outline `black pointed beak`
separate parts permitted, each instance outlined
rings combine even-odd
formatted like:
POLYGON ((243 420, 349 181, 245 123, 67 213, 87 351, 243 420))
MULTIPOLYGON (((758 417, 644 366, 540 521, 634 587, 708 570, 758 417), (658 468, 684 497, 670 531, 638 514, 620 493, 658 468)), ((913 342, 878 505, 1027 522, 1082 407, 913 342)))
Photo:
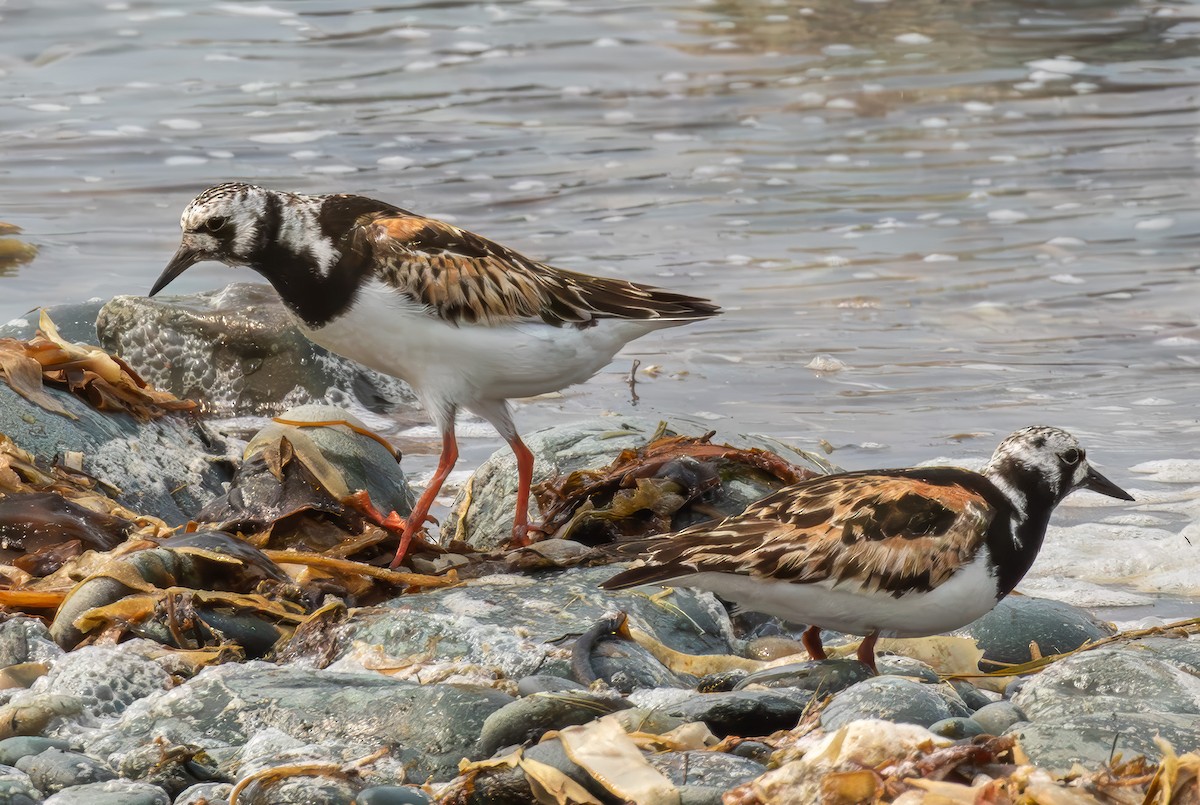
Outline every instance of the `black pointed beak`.
POLYGON ((1104 495, 1115 498, 1130 501, 1136 500, 1130 494, 1119 487, 1094 469, 1089 466, 1086 478, 1080 486, 1104 495))
POLYGON ((153 297, 175 279, 190 267, 204 258, 204 254, 192 246, 185 237, 179 248, 151 289, 148 296, 153 297))

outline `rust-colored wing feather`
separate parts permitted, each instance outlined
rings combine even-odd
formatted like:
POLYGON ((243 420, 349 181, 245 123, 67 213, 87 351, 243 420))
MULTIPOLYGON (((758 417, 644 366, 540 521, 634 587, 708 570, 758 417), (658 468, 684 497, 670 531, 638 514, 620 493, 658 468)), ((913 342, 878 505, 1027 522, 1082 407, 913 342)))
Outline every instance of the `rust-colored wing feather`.
POLYGON ((558 326, 586 326, 597 318, 682 321, 706 318, 720 311, 709 301, 628 281, 579 274, 539 263, 492 241, 446 223, 395 209, 388 213, 367 215, 360 219, 349 248, 380 266, 378 278, 445 320, 454 324, 539 321, 558 326))
POLYGON ((869 472, 841 474, 809 480, 786 487, 751 505, 745 512, 716 524, 698 525, 672 536, 630 544, 621 551, 640 549, 646 564, 622 572, 601 586, 613 589, 663 581, 711 571, 806 583, 852 581, 868 590, 893 592, 932 589, 948 579, 958 568, 971 561, 983 542, 997 510, 978 489, 946 479, 931 480, 900 473, 869 472))

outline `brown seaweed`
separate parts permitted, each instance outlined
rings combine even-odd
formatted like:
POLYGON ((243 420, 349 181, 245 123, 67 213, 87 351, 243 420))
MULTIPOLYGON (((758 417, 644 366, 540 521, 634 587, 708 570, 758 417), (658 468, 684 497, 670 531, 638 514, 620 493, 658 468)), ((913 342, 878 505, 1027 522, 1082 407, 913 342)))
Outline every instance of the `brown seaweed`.
POLYGON ((0 375, 17 393, 46 410, 71 418, 75 418, 61 403, 46 392, 44 384, 65 390, 83 399, 100 411, 124 411, 140 421, 148 421, 172 412, 196 410, 198 404, 189 400, 180 400, 170 393, 153 388, 123 361, 98 347, 71 343, 61 337, 48 314, 43 309, 36 336, 27 342, 11 338, 0 339, 0 375))
POLYGON ((778 455, 758 448, 745 449, 711 442, 715 431, 699 436, 659 435, 641 448, 624 450, 609 466, 596 470, 581 470, 537 485, 532 489, 543 514, 542 533, 592 544, 665 533, 690 524, 680 518, 689 509, 699 509, 706 518, 732 514, 705 504, 703 497, 729 479, 750 475, 773 488, 815 476, 813 471, 791 464, 778 455))

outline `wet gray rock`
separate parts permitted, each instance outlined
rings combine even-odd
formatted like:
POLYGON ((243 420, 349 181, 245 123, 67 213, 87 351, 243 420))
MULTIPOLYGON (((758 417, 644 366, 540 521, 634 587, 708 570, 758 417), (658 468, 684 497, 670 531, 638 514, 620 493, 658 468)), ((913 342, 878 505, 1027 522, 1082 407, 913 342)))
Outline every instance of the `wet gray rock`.
POLYGON ((344 805, 353 801, 358 787, 346 781, 313 775, 314 776, 289 776, 276 780, 269 779, 262 782, 253 782, 246 786, 239 795, 238 801, 239 805, 344 805))
POLYGON ((45 800, 44 805, 171 805, 170 797, 161 789, 156 786, 135 781, 117 779, 106 782, 97 782, 65 789, 45 800))
POLYGON ((794 728, 812 700, 812 694, 806 691, 790 688, 782 688, 774 690, 744 690, 719 693, 695 694, 680 702, 664 705, 657 709, 665 715, 691 722, 703 722, 718 737, 733 735, 748 737, 766 736, 775 731, 794 728))
POLYGON ((628 612, 631 624, 649 633, 674 650, 695 654, 731 652, 734 641, 725 608, 711 595, 683 589, 676 590, 665 605, 657 605, 642 594, 626 591, 609 592, 598 589, 598 584, 615 573, 613 568, 601 567, 518 575, 498 574, 466 582, 463 586, 400 596, 384 607, 358 609, 333 632, 338 657, 351 653, 356 642, 378 646, 391 657, 419 656, 434 664, 449 663, 489 668, 513 680, 535 673, 569 677, 570 640, 616 610, 628 612))
POLYGON ((1029 720, 1009 727, 1009 733, 1019 737, 1023 748, 1035 763, 1063 770, 1076 761, 1091 765, 1107 761, 1113 748, 1127 758, 1141 754, 1157 761, 1162 755, 1152 736, 1159 734, 1180 751, 1200 746, 1200 676, 1196 671, 1200 652, 1190 641, 1154 638, 1094 649, 1059 661, 1027 681, 1011 700, 1029 720))
POLYGON ((1043 656, 1071 651, 1084 643, 1112 635, 1116 631, 1111 625, 1097 619, 1085 610, 1057 601, 1021 595, 1009 595, 987 614, 955 633, 973 636, 985 654, 980 666, 988 670, 987 661, 1010 664, 1017 664, 1031 661, 1030 642, 1036 642, 1043 656))
POLYGON ((861 719, 882 719, 900 723, 909 723, 928 726, 946 718, 970 716, 970 712, 949 686, 927 684, 897 677, 876 677, 855 685, 837 694, 821 714, 821 727, 827 731, 833 731, 853 721, 861 719))
POLYGON ((1195 716, 1158 713, 1110 713, 1069 717, 1053 722, 1020 722, 1009 729, 1006 734, 1015 736, 1033 764, 1064 773, 1076 762, 1088 768, 1097 768, 1110 762, 1117 752, 1127 760, 1141 755, 1155 762, 1161 760, 1162 752, 1153 739, 1157 735, 1166 740, 1180 753, 1200 746, 1200 723, 1195 716))
POLYGON ((48 663, 58 659, 64 651, 54 642, 48 629, 39 619, 23 616, 14 616, 0 622, 0 668, 29 662, 48 663))
POLYGON ((720 805, 725 791, 752 780, 767 771, 765 766, 751 760, 722 752, 696 751, 655 753, 647 756, 648 763, 669 778, 680 790, 680 805, 720 805))
POLYGON ((837 692, 870 678, 872 674, 866 666, 856 660, 835 659, 819 661, 808 661, 777 666, 748 674, 734 686, 734 690, 751 689, 757 687, 770 688, 791 687, 826 695, 837 692))
MULTIPOLYGON (((86 721, 93 721, 101 717, 120 715, 132 702, 165 690, 171 683, 169 674, 155 662, 136 653, 114 646, 87 646, 65 654, 54 664, 49 673, 37 680, 30 690, 30 696, 55 695, 77 697, 84 706, 79 718, 86 721)), ((14 703, 23 701, 15 698, 14 703)))
POLYGON ((1024 713, 1009 701, 996 701, 988 704, 973 712, 972 717, 983 729, 985 733, 993 735, 1001 735, 1013 725, 1026 720, 1024 713))
POLYGON ((552 693, 570 691, 587 691, 587 686, 573 680, 544 674, 535 674, 521 678, 518 683, 517 690, 518 696, 524 697, 542 693, 552 693))
POLYGON ((360 790, 355 798, 355 805, 428 805, 433 802, 430 797, 419 789, 407 786, 376 786, 360 790))
POLYGON ((0 805, 35 805, 42 802, 42 793, 34 786, 29 777, 25 773, 10 767, 0 767, 0 805))
POLYGON ((36 736, 18 736, 0 740, 0 766, 15 766, 17 761, 24 757, 36 755, 51 748, 62 750, 70 749, 71 744, 67 741, 36 736))
MULTIPOLYGON (((50 306, 45 308, 62 337, 73 342, 92 344, 98 344, 95 323, 99 312, 105 303, 104 299, 93 299, 85 302, 50 306)), ((34 337, 37 331, 40 314, 39 309, 34 309, 22 317, 13 319, 0 325, 0 338, 16 338, 22 340, 28 340, 34 337)))
POLYGON ((187 516, 224 491, 222 485, 233 476, 218 439, 195 419, 173 413, 143 424, 124 412, 100 412, 75 395, 47 387, 47 392, 77 419, 73 419, 42 409, 17 394, 6 382, 0 381, 0 432, 9 436, 17 445, 47 463, 66 451, 81 451, 84 471, 104 482, 113 498, 134 512, 156 516, 172 524, 186 523, 187 516))
POLYGON ((605 640, 594 644, 589 656, 590 666, 596 677, 621 693, 629 693, 638 688, 690 687, 696 682, 694 678, 673 673, 645 648, 628 640, 605 640))
POLYGON ((376 673, 342 673, 250 662, 206 668, 194 678, 164 693, 139 701, 90 745, 90 750, 119 762, 122 757, 155 738, 202 748, 225 775, 230 773, 248 739, 264 729, 273 728, 302 743, 327 746, 345 762, 388 746, 391 758, 403 765, 410 779, 451 779, 457 772, 457 764, 463 757, 476 758, 475 744, 485 718, 514 699, 502 692, 471 685, 439 684, 422 685, 395 680, 376 673))
POLYGON ((340 805, 353 799, 356 791, 366 784, 360 777, 369 777, 376 781, 394 782, 404 778, 405 769, 389 756, 379 758, 363 767, 355 777, 323 774, 292 774, 285 771, 292 768, 318 765, 326 768, 343 766, 350 759, 345 747, 324 743, 304 742, 274 727, 268 727, 253 734, 238 752, 238 760, 232 765, 237 768, 239 783, 245 783, 239 795, 239 803, 246 805, 340 805))
POLYGON ((508 704, 489 715, 482 725, 477 750, 482 757, 490 757, 498 750, 510 746, 534 743, 546 732, 589 722, 615 711, 633 707, 622 698, 579 691, 565 694, 544 693, 525 697, 508 704))
POLYGON ((266 284, 234 283, 218 291, 180 296, 118 296, 103 306, 95 323, 101 346, 120 355, 149 381, 180 396, 202 401, 207 409, 223 416, 253 414, 270 416, 293 406, 317 402, 363 407, 378 411, 412 407, 416 396, 400 381, 368 369, 316 346, 296 329, 274 291, 266 284))
MULTIPOLYGON (((605 417, 538 430, 522 437, 535 457, 534 484, 577 470, 601 468, 608 465, 624 450, 644 446, 659 428, 660 420, 631 417, 605 417)), ((493 548, 510 537, 516 493, 516 466, 511 450, 505 447, 494 454, 478 468, 456 499, 446 523, 445 538, 454 537, 482 549, 493 548)), ((721 496, 710 503, 726 513, 736 513, 779 486, 778 481, 749 471, 739 480, 723 481, 721 496)), ((763 437, 718 434, 713 440, 741 447, 758 447, 772 450, 791 462, 825 473, 833 468, 824 459, 763 437)), ((707 425, 674 418, 670 424, 671 430, 682 434, 701 435, 712 429, 707 425)), ((530 522, 538 522, 540 516, 532 500, 530 522)), ((690 523, 682 521, 675 524, 681 527, 690 523)))
POLYGON ((179 794, 174 801, 173 805, 227 805, 233 788, 233 784, 220 782, 207 782, 197 784, 188 788, 179 794))
POLYGON ((1074 716, 1121 713, 1200 714, 1200 678, 1175 664, 1156 657, 1149 652, 1123 647, 1105 648, 1086 652, 1058 661, 1030 680, 1012 700, 1012 704, 1021 709, 1030 721, 1045 722, 1074 716))
POLYGON ((50 748, 36 755, 27 756, 17 761, 16 768, 28 774, 33 785, 44 793, 53 793, 64 789, 89 783, 103 782, 116 779, 117 775, 111 768, 97 760, 81 753, 50 748))
POLYGON ((893 676, 913 678, 919 681, 936 684, 941 681, 941 677, 931 666, 917 659, 898 655, 890 655, 884 654, 877 657, 877 667, 881 676, 893 676))
POLYGON ((995 701, 999 695, 986 692, 963 680, 948 680, 951 686, 970 710, 975 711, 995 701))

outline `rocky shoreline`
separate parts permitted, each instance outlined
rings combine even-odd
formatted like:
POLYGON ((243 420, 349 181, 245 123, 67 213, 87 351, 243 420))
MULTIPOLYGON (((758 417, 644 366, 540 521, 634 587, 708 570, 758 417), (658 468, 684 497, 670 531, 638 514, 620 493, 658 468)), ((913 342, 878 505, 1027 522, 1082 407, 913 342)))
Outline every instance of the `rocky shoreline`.
MULTIPOLYGON (((825 459, 757 438, 705 434, 634 418, 606 417, 532 433, 542 508, 557 511, 553 538, 513 552, 500 545, 512 507, 511 457, 502 450, 465 485, 439 545, 418 546, 408 573, 383 569, 396 536, 381 524, 384 514, 409 511, 413 497, 396 457, 342 406, 390 413, 412 403, 406 389, 300 342, 251 285, 186 299, 123 299, 52 313, 64 336, 36 354, 70 356, 42 364, 46 393, 65 413, 50 411, 12 380, 17 357, 0 366, 0 526, 6 557, 0 569, 0 804, 400 803, 659 802, 665 803, 1141 801, 1148 792, 1196 791, 1200 744, 1200 645, 1196 621, 1122 637, 1084 610, 1034 597, 1013 596, 958 635, 881 644, 880 677, 853 660, 807 661, 793 624, 731 614, 715 597, 690 590, 607 592, 596 586, 615 572, 603 544, 614 537, 674 528, 747 504, 799 473, 828 472, 825 459), (137 386, 138 376, 197 400, 207 415, 278 415, 244 445, 137 386), (97 342, 133 367, 124 375, 73 341, 97 342), (230 312, 248 304, 269 308, 251 322, 230 312), (1118 788, 1135 799, 1105 799, 1118 788)), ((26 359, 36 322, 0 331, 0 348, 26 359)), ((853 654, 847 637, 828 634, 834 656, 853 654)))

